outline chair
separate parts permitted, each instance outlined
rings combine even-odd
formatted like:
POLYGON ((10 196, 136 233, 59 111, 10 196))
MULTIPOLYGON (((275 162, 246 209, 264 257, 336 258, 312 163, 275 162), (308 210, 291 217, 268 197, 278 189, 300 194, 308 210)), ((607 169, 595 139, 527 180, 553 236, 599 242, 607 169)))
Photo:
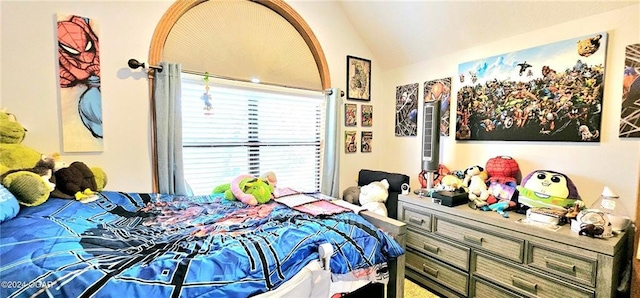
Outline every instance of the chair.
POLYGON ((389 195, 385 204, 390 218, 397 219, 397 214, 398 196, 402 191, 402 184, 409 184, 410 180, 410 177, 406 175, 397 173, 392 173, 375 170, 363 169, 359 171, 358 180, 358 186, 363 186, 375 181, 380 181, 386 178, 389 183, 389 195))

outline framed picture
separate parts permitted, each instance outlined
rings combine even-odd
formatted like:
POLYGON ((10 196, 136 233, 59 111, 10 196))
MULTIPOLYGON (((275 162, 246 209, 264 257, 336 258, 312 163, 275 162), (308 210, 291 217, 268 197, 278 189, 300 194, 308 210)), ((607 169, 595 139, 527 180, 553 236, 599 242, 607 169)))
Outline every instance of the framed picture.
POLYGON ((619 132, 619 137, 630 138, 636 138, 640 137, 640 52, 640 43, 637 44, 627 45, 624 65, 623 80, 623 88, 622 101, 621 116, 619 132))
POLYGON ((371 79, 371 61, 366 59, 351 56, 347 56, 347 100, 359 100, 370 101, 371 79))
POLYGON ((425 81, 424 84, 424 102, 433 101, 440 101, 440 136, 449 136, 450 103, 451 85, 451 78, 437 79, 439 80, 425 81))
POLYGON ((357 105, 355 104, 345 104, 345 126, 356 126, 357 124, 357 105))
POLYGON ((455 136, 456 140, 543 141, 584 142, 599 142, 600 138, 604 88, 607 35, 605 31, 540 46, 463 63, 458 66, 459 83, 460 88, 457 93, 456 125, 455 136))
POLYGON ((395 136, 416 136, 417 134, 418 99, 418 91, 419 83, 415 83, 396 87, 396 94, 395 111, 396 109, 395 132, 395 136))
POLYGON ((373 132, 371 131, 362 131, 361 134, 361 152, 372 152, 372 146, 373 132))
POLYGON ((357 131, 345 131, 345 152, 348 153, 356 153, 357 151, 357 131))
POLYGON ((361 126, 366 127, 368 127, 372 126, 373 114, 373 105, 363 105, 365 104, 361 105, 361 126))

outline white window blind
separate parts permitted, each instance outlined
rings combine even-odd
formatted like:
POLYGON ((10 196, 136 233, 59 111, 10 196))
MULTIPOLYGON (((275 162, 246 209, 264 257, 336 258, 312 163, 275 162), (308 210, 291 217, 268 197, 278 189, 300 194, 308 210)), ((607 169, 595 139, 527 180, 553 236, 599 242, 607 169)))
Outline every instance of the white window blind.
POLYGON ((218 185, 229 182, 238 175, 245 174, 259 176, 268 171, 274 171, 278 179, 278 185, 306 191, 320 191, 320 171, 323 93, 319 92, 260 85, 215 79, 208 80, 211 107, 208 111, 203 97, 206 91, 204 77, 191 74, 182 74, 183 160, 185 178, 195 194, 208 194, 218 185))

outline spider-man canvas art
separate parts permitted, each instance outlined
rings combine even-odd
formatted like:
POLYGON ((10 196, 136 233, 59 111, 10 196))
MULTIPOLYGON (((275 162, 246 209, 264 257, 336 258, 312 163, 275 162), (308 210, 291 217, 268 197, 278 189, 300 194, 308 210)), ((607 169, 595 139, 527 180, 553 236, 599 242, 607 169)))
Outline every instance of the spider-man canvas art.
POLYGON ((73 15, 69 16, 58 16, 57 25, 59 73, 63 135, 63 146, 65 151, 101 151, 103 135, 100 77, 99 39, 96 30, 97 24, 88 18, 73 15))

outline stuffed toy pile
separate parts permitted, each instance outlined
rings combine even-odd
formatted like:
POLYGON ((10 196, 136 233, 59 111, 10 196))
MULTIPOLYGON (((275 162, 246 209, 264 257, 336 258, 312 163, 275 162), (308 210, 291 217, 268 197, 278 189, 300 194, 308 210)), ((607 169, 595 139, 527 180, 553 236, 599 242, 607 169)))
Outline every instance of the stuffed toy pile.
MULTIPOLYGON (((4 110, 0 110, 0 183, 23 206, 35 206, 44 203, 52 193, 57 197, 83 199, 88 195, 78 195, 78 192, 87 193, 102 190, 106 183, 106 175, 102 169, 97 167, 90 170, 93 174, 83 173, 62 174, 68 171, 64 167, 59 169, 60 163, 56 161, 56 156, 47 156, 21 143, 26 135, 26 131, 13 114, 8 113, 4 110), (93 183, 86 184, 86 181, 93 179, 93 183), (82 179, 81 183, 78 178, 82 179)), ((75 164, 72 168, 79 167, 75 164)))
POLYGON ((275 175, 273 172, 269 172, 260 177, 256 177, 246 174, 240 175, 232 180, 231 183, 223 184, 215 187, 212 193, 224 193, 224 197, 228 200, 238 200, 249 205, 257 205, 266 203, 270 201, 275 188, 274 187, 277 180, 275 175))

